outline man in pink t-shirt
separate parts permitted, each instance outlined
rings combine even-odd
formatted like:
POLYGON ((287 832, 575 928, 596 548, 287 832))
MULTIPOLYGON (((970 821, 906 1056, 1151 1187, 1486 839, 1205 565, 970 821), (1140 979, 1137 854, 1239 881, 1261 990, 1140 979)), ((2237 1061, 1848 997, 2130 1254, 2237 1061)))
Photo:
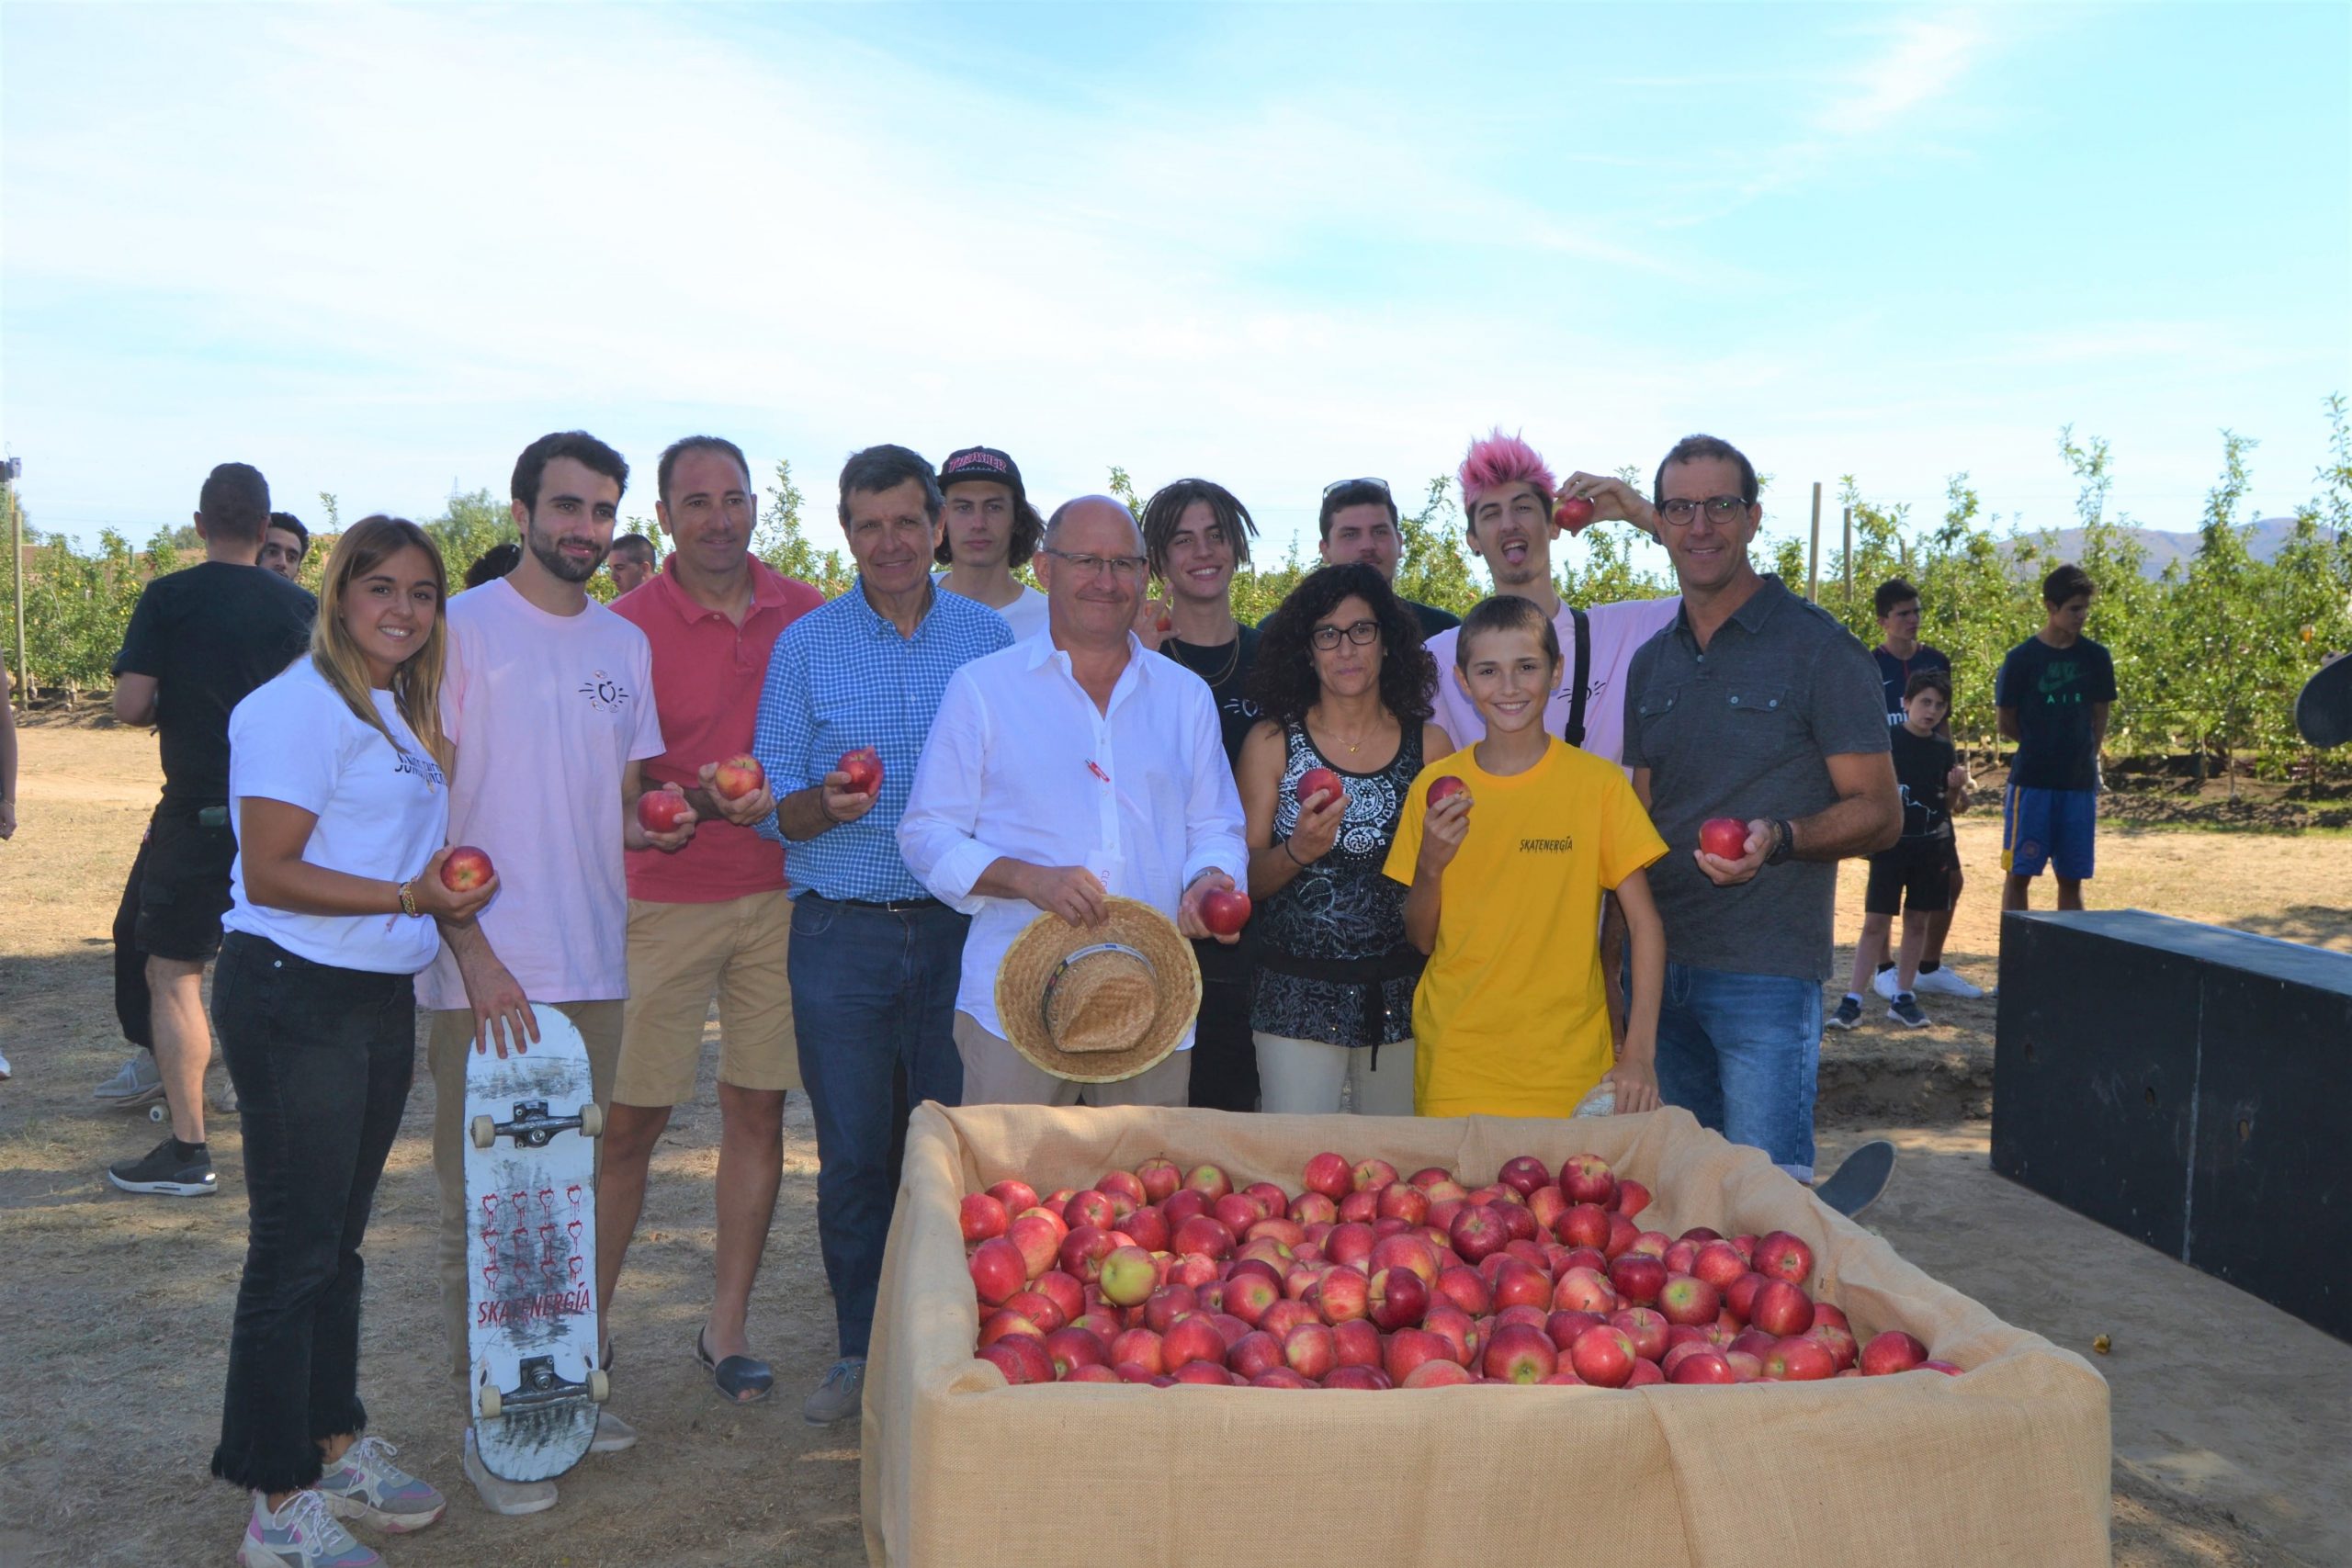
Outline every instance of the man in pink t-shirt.
POLYGON ((780 1186, 783 1111, 787 1089, 799 1086, 787 960, 791 917, 782 848, 747 825, 774 810, 765 781, 731 801, 719 794, 716 767, 750 752, 770 652, 783 628, 824 601, 815 587, 784 576, 749 553, 756 505, 744 457, 733 442, 697 434, 664 451, 657 469, 657 516, 673 551, 650 581, 615 602, 616 613, 643 631, 651 648, 653 685, 668 749, 643 767, 649 784, 678 784, 701 820, 693 841, 673 855, 651 849, 628 852, 628 999, 598 1191, 596 1258, 599 1299, 608 1311, 641 1207, 650 1155, 674 1108, 693 1099, 708 1008, 718 995, 721 1033, 718 1091, 720 1118, 714 1299, 695 1347, 723 1396, 741 1404, 765 1398, 775 1381, 768 1364, 752 1355, 744 1321, 780 1186))
MULTIPOLYGON (((449 773, 449 841, 484 849, 499 871, 502 891, 471 925, 444 928, 444 948, 417 981, 418 1005, 430 1014, 427 1061, 435 1086, 435 1166, 440 1187, 439 1260, 453 1386, 470 1420, 463 1147, 468 1051, 507 1050, 537 1032, 529 1004, 545 1001, 568 1016, 586 1043, 597 1102, 608 1103, 619 1044, 626 968, 625 848, 682 849, 694 836, 691 818, 668 834, 646 835, 635 819, 642 761, 663 751, 645 636, 586 595, 584 585, 606 556, 628 467, 616 451, 584 432, 545 435, 524 451, 514 471, 512 510, 525 549, 513 573, 448 601, 442 717, 456 757, 449 773)), ((510 1483, 481 1466, 468 1426, 463 1467, 491 1512, 537 1513, 557 1500, 551 1482, 510 1483)), ((628 1447, 635 1436, 617 1416, 600 1411, 596 1450, 628 1447)))

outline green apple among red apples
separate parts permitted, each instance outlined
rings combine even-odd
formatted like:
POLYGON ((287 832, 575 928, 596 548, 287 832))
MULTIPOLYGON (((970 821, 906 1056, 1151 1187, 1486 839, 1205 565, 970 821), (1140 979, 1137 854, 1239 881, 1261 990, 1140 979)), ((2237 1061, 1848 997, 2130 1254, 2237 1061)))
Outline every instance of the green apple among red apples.
POLYGON ((979 1318, 975 1351, 1014 1384, 1062 1381, 1368 1391, 1487 1382, 1626 1389, 1962 1371, 1899 1327, 1863 1336, 1836 1304, 1810 1295, 1815 1258, 1804 1239, 1785 1232, 1726 1237, 1701 1226, 1674 1236, 1634 1224, 1651 1194, 1591 1154, 1574 1154, 1551 1169, 1532 1155, 1508 1161, 1494 1182, 1475 1190, 1438 1167, 1401 1179, 1392 1163, 1323 1153, 1306 1162, 1295 1195, 1269 1181, 1238 1185, 1222 1167, 1157 1158, 1046 1196, 1014 1178, 962 1199, 959 1215, 979 1318))

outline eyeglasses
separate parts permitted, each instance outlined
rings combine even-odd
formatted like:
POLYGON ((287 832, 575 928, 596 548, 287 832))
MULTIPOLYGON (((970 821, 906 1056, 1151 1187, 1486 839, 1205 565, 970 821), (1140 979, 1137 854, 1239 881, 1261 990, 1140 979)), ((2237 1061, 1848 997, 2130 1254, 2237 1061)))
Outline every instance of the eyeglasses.
POLYGON ((1694 520, 1702 505, 1710 521, 1720 523, 1732 520, 1751 504, 1743 497, 1736 495, 1715 495, 1702 502, 1684 499, 1669 500, 1658 504, 1657 510, 1664 520, 1678 526, 1686 526, 1694 520))
POLYGON ((1322 493, 1328 497, 1341 490, 1363 486, 1372 487, 1385 496, 1391 492, 1387 481, 1377 478, 1366 477, 1332 481, 1325 486, 1322 493))
POLYGON ((1310 640, 1316 649, 1328 651, 1337 648, 1344 635, 1348 641, 1358 646, 1369 645, 1380 637, 1380 626, 1374 619, 1359 620, 1345 627, 1329 625, 1317 625, 1310 632, 1310 640))
POLYGON ((1107 571, 1119 581, 1127 582, 1140 581, 1147 565, 1146 558, 1139 556, 1123 556, 1108 557, 1080 553, 1071 553, 1051 548, 1042 548, 1037 552, 1066 561, 1074 571, 1084 577, 1099 576, 1107 571))

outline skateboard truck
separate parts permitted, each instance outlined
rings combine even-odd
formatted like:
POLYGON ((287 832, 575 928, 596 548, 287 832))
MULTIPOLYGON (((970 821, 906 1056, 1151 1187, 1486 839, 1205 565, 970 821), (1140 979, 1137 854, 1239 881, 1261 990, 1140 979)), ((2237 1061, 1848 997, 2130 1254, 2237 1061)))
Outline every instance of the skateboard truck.
POLYGON ((585 1396, 593 1403, 603 1404, 609 1396, 608 1376, 601 1370, 591 1369, 584 1382, 564 1380, 555 1371, 553 1357, 542 1356, 522 1359, 518 1367, 519 1387, 503 1393, 494 1384, 484 1383, 478 1391, 478 1410, 483 1419, 499 1419, 503 1414, 517 1414, 535 1408, 585 1396))
POLYGON ((600 1137, 604 1123, 603 1110, 592 1101, 582 1105, 573 1116, 551 1116, 546 1100, 515 1101, 511 1111, 512 1120, 502 1122, 488 1115, 476 1115, 470 1124, 470 1139, 476 1148, 489 1149, 499 1136, 511 1136, 518 1145, 532 1148, 546 1147, 557 1132, 576 1128, 585 1138, 600 1137))

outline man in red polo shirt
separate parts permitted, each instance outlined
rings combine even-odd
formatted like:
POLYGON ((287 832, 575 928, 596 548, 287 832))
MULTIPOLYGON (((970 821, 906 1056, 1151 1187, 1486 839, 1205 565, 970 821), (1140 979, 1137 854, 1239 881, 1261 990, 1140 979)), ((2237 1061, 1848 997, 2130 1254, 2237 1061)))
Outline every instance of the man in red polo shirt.
POLYGON ((642 764, 647 786, 679 785, 699 819, 693 839, 676 853, 628 853, 628 999, 598 1191, 597 1284, 607 1312, 641 1207, 650 1156, 675 1106, 692 1099, 711 996, 718 996, 721 1036, 718 1091, 721 1120, 714 1300, 695 1348, 725 1398, 753 1403, 772 1388, 772 1371, 750 1352, 744 1318, 778 1193, 785 1091, 799 1082, 786 959, 791 918, 781 851, 752 829, 775 807, 765 785, 732 802, 714 794, 714 765, 749 752, 772 647, 786 626, 823 602, 820 592, 750 556, 755 503, 743 455, 730 441, 698 434, 673 444, 659 460, 657 517, 673 546, 662 570, 613 607, 644 632, 651 647, 655 699, 668 750, 642 764))

